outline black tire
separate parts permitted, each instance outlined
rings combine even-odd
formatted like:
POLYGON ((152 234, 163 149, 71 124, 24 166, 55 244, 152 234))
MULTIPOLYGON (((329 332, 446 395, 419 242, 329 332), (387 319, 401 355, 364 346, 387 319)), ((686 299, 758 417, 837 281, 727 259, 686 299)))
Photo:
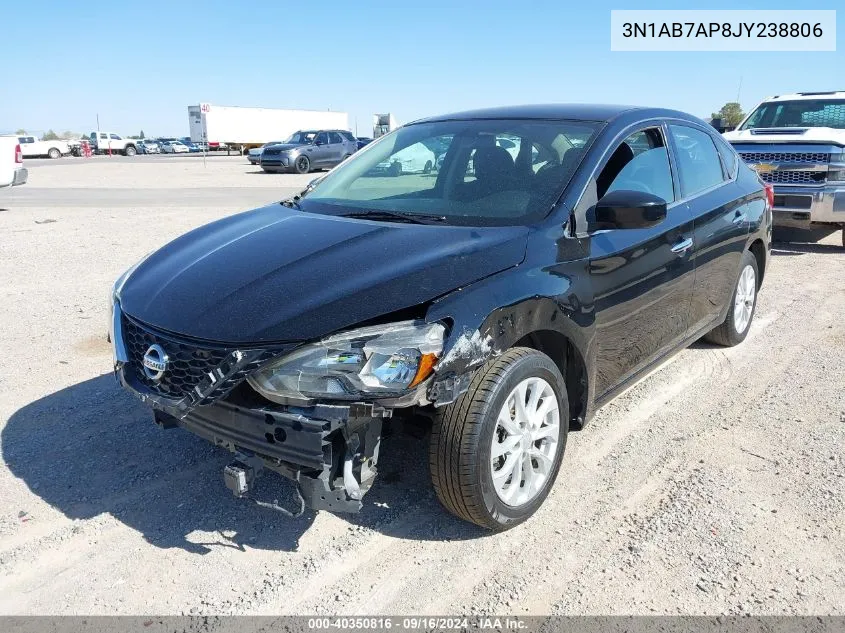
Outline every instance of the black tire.
POLYGON ((124 152, 125 156, 131 157, 136 155, 137 151, 135 147, 130 145, 125 148, 124 152))
POLYGON ((431 173, 433 167, 432 165, 432 161, 428 160, 430 161, 427 161, 424 167, 423 173, 427 175, 431 173))
POLYGON ((543 503, 555 481, 565 449, 569 423, 567 391, 560 370, 548 356, 531 348, 515 347, 487 363, 477 371, 467 391, 437 416, 433 426, 429 457, 430 473, 437 496, 446 509, 460 518, 491 530, 498 531, 509 529, 528 519, 543 503), (531 500, 520 506, 509 506, 500 499, 493 486, 491 458, 493 434, 496 430, 498 413, 512 390, 522 381, 531 377, 541 377, 551 386, 557 397, 560 416, 560 427, 557 453, 553 460, 551 470, 541 490, 531 500))
POLYGON ((61 151, 57 148, 51 148, 48 152, 48 157, 51 159, 58 159, 62 156, 61 151))
POLYGON ((730 347, 737 345, 745 339, 750 329, 756 309, 757 301, 757 293, 760 283, 759 273, 756 259, 751 252, 745 251, 742 256, 739 273, 734 291, 731 296, 730 304, 725 321, 704 336, 705 340, 714 344, 730 347), (742 332, 738 332, 735 323, 736 296, 739 289, 739 281, 745 269, 750 266, 754 273, 755 289, 750 316, 747 324, 742 332))
POLYGON ((296 173, 301 174, 305 174, 310 173, 311 169, 310 161, 307 156, 301 155, 295 159, 294 164, 294 169, 296 173))
POLYGON ((397 177, 402 175, 402 165, 398 162, 393 162, 388 169, 388 175, 393 177, 397 177))

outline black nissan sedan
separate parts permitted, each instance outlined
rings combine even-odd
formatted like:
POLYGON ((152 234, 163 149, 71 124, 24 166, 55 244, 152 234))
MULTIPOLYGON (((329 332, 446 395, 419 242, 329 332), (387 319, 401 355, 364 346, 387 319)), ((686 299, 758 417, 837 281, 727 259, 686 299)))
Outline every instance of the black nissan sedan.
POLYGON ((267 469, 296 481, 301 506, 338 512, 358 511, 377 474, 380 453, 392 449, 383 427, 403 415, 431 421, 429 465, 434 489, 444 506, 459 517, 496 531, 511 527, 533 515, 553 488, 570 430, 581 430, 596 410, 679 349, 702 337, 718 345, 739 345, 749 332, 770 252, 772 193, 708 124, 688 114, 664 109, 595 105, 550 105, 480 110, 416 121, 378 139, 293 198, 207 224, 158 249, 122 275, 113 288, 111 333, 119 382, 153 408, 155 421, 164 428, 182 427, 234 453, 234 461, 224 469, 224 482, 238 496, 249 496, 256 476, 267 469), (434 170, 388 176, 377 168, 397 154, 423 156, 443 151, 434 170))

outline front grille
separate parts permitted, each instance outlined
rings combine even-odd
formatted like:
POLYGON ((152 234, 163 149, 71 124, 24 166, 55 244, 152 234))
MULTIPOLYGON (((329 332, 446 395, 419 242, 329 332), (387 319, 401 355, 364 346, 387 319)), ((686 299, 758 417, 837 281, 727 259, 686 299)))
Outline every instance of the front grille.
POLYGON ((808 163, 813 164, 826 163, 830 163, 830 154, 825 152, 739 152, 744 161, 753 163, 766 162, 789 163, 808 163))
POLYGON ((760 173, 760 177, 765 183, 782 184, 821 184, 825 182, 826 178, 826 172, 822 171, 813 171, 798 170, 794 171, 776 171, 760 173))
POLYGON ((195 344, 161 332, 140 323, 124 315, 122 322, 124 343, 133 372, 140 382, 155 394, 174 400, 181 400, 187 397, 196 405, 207 404, 225 396, 251 373, 280 350, 262 350, 246 364, 230 373, 232 355, 237 349, 210 344, 195 344), (160 345, 168 357, 167 367, 162 378, 156 381, 146 376, 143 365, 143 358, 152 344, 160 345), (210 392, 208 388, 215 382, 219 383, 210 392), (199 386, 202 395, 197 391, 199 386))
POLYGON ((282 150, 280 149, 279 149, 268 148, 263 150, 263 155, 268 156, 275 156, 280 155, 282 150))

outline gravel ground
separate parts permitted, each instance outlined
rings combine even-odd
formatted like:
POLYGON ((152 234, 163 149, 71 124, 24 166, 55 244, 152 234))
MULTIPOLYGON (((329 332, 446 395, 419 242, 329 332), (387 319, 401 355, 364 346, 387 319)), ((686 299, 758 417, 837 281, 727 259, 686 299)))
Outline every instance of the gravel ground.
MULTIPOLYGON (((159 431, 145 407, 119 389, 110 373, 110 351, 105 339, 108 291, 114 278, 143 254, 194 226, 298 191, 311 177, 265 175, 238 157, 149 159, 137 162, 117 157, 90 161, 69 159, 32 165, 28 185, 0 193, 0 328, 3 332, 0 383, 0 614, 427 614, 507 612, 519 614, 845 614, 845 485, 845 362, 845 254, 836 234, 812 244, 777 244, 748 340, 734 350, 695 344, 602 410, 585 431, 571 435, 560 476, 546 504, 532 520, 506 533, 493 536, 451 517, 439 507, 428 480, 425 442, 399 431, 383 443, 380 477, 359 515, 308 514, 295 521, 231 497, 220 474, 230 455, 181 430, 159 431)), ((290 503, 293 487, 280 478, 264 477, 259 494, 290 503)))

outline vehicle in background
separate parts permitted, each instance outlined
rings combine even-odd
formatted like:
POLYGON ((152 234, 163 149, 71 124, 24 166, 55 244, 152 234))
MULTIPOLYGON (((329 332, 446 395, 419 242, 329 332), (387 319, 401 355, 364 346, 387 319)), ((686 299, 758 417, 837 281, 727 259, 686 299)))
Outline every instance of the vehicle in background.
POLYGON ((172 140, 163 141, 161 145, 161 152, 165 154, 188 153, 190 152, 189 148, 179 140, 174 139, 172 140))
POLYGON ((774 186, 774 225, 805 229, 822 228, 843 229, 842 242, 845 247, 845 91, 835 92, 808 92, 776 96, 762 102, 740 123, 736 130, 724 134, 745 162, 757 172, 763 181, 774 186))
POLYGON ((66 141, 58 140, 53 140, 45 141, 39 140, 34 136, 23 135, 15 137, 20 145, 22 154, 24 158, 47 157, 54 159, 58 159, 64 155, 68 155, 72 152, 69 145, 66 141))
POLYGON ((356 137, 357 147, 359 149, 361 149, 373 141, 374 139, 367 137, 356 137))
POLYGON ((18 136, 0 136, 0 189, 21 185, 26 183, 28 178, 28 171, 23 165, 23 156, 21 147, 18 136))
POLYGON ((250 149, 260 147, 275 138, 286 138, 297 130, 312 129, 349 129, 348 114, 343 112, 296 110, 224 106, 203 103, 195 106, 188 106, 190 138, 195 142, 206 141, 211 148, 216 144, 223 144, 227 150, 234 149, 244 154, 250 149))
MULTIPOLYGON (((599 409, 700 337, 722 346, 740 345, 751 329, 759 290, 767 274, 771 243, 771 192, 715 130, 694 116, 671 110, 622 106, 555 105, 510 107, 452 114, 411 123, 336 167, 302 195, 219 220, 180 237, 131 267, 113 286, 111 324, 115 370, 122 385, 154 410, 154 420, 163 428, 182 427, 236 455, 223 470, 224 482, 237 497, 252 497, 254 479, 266 469, 296 481, 302 505, 334 512, 357 512, 376 478, 384 451, 400 448, 382 440, 386 420, 429 420, 427 461, 435 494, 451 513, 491 530, 506 530, 526 520, 542 505, 557 477, 570 429, 580 430, 599 409), (438 178, 365 179, 367 172, 417 144, 428 148, 444 137, 450 141, 438 178), (519 139, 516 161, 494 138, 519 139), (465 177, 471 155, 475 178, 465 177)), ((410 470, 407 460, 424 452, 405 451, 394 460, 410 470)), ((560 492, 573 489, 570 475, 560 492)))
POLYGON ((218 142, 208 142, 208 151, 225 151, 229 149, 226 143, 218 142))
POLYGON ((138 140, 137 145, 138 152, 142 154, 157 154, 161 153, 161 149, 158 143, 154 140, 146 139, 138 140))
POLYGON ((191 153, 198 153, 203 151, 203 147, 205 146, 207 152, 207 144, 203 144, 202 142, 195 143, 188 137, 183 137, 178 140, 187 147, 191 153))
POLYGON ((399 127, 397 122, 393 115, 389 113, 382 114, 373 114, 373 139, 376 139, 384 135, 385 135, 399 127))
POLYGON ((253 148, 248 150, 247 157, 248 162, 254 165, 259 163, 261 154, 264 148, 271 145, 275 145, 284 143, 284 141, 271 141, 258 148, 253 148))
POLYGON ((304 174, 316 169, 330 169, 337 165, 357 151, 357 141, 350 131, 336 129, 334 130, 301 130, 294 133, 283 143, 265 146, 260 155, 259 163, 265 172, 293 172, 304 174))
POLYGON ((389 160, 378 163, 369 175, 385 174, 396 177, 406 174, 430 174, 436 166, 436 154, 425 144, 420 142, 409 146, 390 156, 389 160))
POLYGON ((138 153, 137 146, 137 140, 133 139, 125 139, 119 135, 114 133, 101 132, 92 132, 88 135, 93 144, 94 152, 98 154, 121 154, 127 156, 133 156, 138 153))

